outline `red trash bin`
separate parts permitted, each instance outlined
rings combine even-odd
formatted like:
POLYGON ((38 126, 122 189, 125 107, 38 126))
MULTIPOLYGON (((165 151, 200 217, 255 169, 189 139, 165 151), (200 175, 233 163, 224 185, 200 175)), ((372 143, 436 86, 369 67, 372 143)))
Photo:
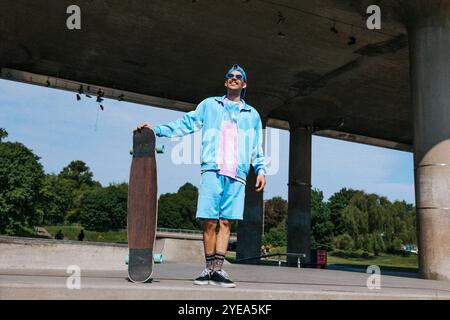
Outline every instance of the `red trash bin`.
POLYGON ((319 268, 325 269, 327 266, 327 251, 325 250, 317 250, 316 255, 316 267, 319 268))
POLYGON ((312 249, 311 252, 311 265, 312 267, 324 269, 327 268, 327 250, 321 249, 312 249))

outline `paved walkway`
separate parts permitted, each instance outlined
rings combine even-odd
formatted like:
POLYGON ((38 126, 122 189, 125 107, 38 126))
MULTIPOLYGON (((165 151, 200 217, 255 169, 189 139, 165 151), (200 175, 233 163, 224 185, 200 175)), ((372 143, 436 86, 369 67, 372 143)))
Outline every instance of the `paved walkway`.
POLYGON ((228 265, 226 270, 237 284, 237 288, 227 289, 210 285, 204 286, 193 285, 192 279, 196 277, 201 270, 201 265, 175 263, 165 263, 160 265, 155 265, 154 282, 146 284, 134 284, 126 280, 127 275, 125 271, 81 271, 81 290, 67 289, 66 282, 70 275, 61 270, 16 270, 0 269, 0 299, 173 299, 177 300, 206 299, 234 300, 253 299, 450 299, 450 282, 381 275, 381 289, 368 289, 366 285, 369 274, 344 271, 244 265, 228 265))

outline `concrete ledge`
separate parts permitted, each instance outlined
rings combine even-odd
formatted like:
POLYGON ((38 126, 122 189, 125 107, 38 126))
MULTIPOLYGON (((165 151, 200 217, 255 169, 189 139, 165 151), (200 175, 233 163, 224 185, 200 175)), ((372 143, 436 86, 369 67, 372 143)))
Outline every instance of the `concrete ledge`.
MULTIPOLYGON (((0 269, 61 269, 66 270, 69 265, 76 265, 85 270, 127 270, 124 259, 128 252, 128 247, 124 244, 70 241, 60 240, 25 238, 8 237, 0 236, 0 269)), ((198 240, 172 239, 157 239, 155 245, 155 253, 162 253, 165 261, 170 262, 179 262, 204 263, 203 242, 198 240)))
POLYGON ((43 245, 62 244, 71 245, 69 244, 78 245, 88 245, 112 247, 127 247, 127 244, 116 243, 96 242, 83 241, 65 240, 60 240, 40 238, 15 237, 11 236, 0 236, 0 246, 6 244, 11 244, 34 245, 43 245))
POLYGON ((69 265, 76 265, 83 269, 96 270, 127 270, 124 259, 128 253, 128 249, 126 245, 114 244, 107 244, 72 241, 22 238, 16 238, 0 237, 0 268, 5 269, 61 269, 66 270, 69 265))

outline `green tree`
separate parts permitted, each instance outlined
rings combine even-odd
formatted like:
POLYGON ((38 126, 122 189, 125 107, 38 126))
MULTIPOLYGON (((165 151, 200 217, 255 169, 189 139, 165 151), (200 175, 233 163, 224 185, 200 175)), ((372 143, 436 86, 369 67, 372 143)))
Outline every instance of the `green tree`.
POLYGON ((1 140, 7 138, 8 134, 8 133, 4 128, 0 128, 0 143, 3 141, 1 140))
POLYGON ((190 183, 187 183, 180 187, 177 193, 167 193, 161 195, 158 201, 158 227, 182 229, 196 229, 200 230, 202 227, 201 222, 195 219, 197 206, 198 190, 195 186, 190 183))
POLYGON ((26 228, 33 227, 41 221, 42 215, 42 211, 38 210, 38 204, 40 200, 40 192, 44 175, 43 167, 39 162, 39 157, 35 155, 32 151, 20 143, 2 142, 0 145, 0 233, 15 234, 19 235, 26 228))
POLYGON ((313 189, 311 193, 311 245, 313 248, 326 247, 331 247, 333 240, 333 225, 330 219, 331 214, 330 210, 324 201, 323 192, 317 189, 313 189))
POLYGON ((100 188, 85 193, 81 199, 80 208, 80 222, 85 228, 89 230, 102 231, 106 231, 111 229, 110 217, 110 198, 106 192, 100 188))
POLYGON ((262 238, 262 244, 265 246, 270 244, 271 245, 275 247, 282 247, 287 245, 287 236, 285 228, 282 228, 278 227, 276 228, 271 228, 262 238))
POLYGON ((328 203, 328 207, 330 210, 330 220, 334 227, 333 232, 335 235, 344 234, 345 230, 344 222, 342 216, 342 210, 346 208, 355 194, 361 192, 353 189, 342 188, 341 190, 335 193, 329 198, 328 203))
POLYGON ((43 223, 47 225, 62 224, 66 214, 71 207, 73 202, 72 195, 73 197, 73 185, 66 179, 61 179, 57 176, 53 174, 46 175, 43 181, 43 185, 41 191, 41 206, 43 213, 43 223))
POLYGON ((93 174, 90 170, 86 163, 80 160, 70 161, 70 164, 63 168, 59 174, 59 178, 71 180, 75 182, 75 188, 78 189, 82 188, 84 186, 90 186, 88 187, 96 186, 100 186, 99 183, 93 180, 93 174))
MULTIPOLYGON (((403 201, 397 201, 392 203, 385 197, 374 194, 367 194, 361 191, 355 191, 350 199, 341 195, 340 198, 345 198, 348 204, 344 206, 344 201, 333 200, 335 208, 342 208, 334 211, 339 213, 340 227, 334 230, 341 230, 341 234, 348 234, 354 242, 354 249, 357 250, 361 249, 373 253, 377 255, 381 252, 388 252, 397 253, 402 244, 409 243, 416 243, 416 231, 415 208, 411 205, 403 201)), ((345 195, 350 195, 346 191, 345 195)))
POLYGON ((335 237, 333 241, 333 247, 337 249, 344 250, 352 250, 354 247, 354 242, 351 236, 347 234, 343 234, 335 237))
POLYGON ((386 248, 382 238, 380 234, 374 233, 372 234, 373 244, 372 250, 377 257, 381 251, 382 252, 386 251, 386 248))
POLYGON ((80 211, 82 198, 87 193, 95 189, 102 188, 101 184, 93 179, 93 174, 88 166, 81 160, 70 161, 70 164, 64 167, 58 175, 58 179, 64 183, 68 187, 72 190, 72 197, 65 213, 65 222, 72 223, 81 223, 80 211))
POLYGON ((285 220, 287 216, 288 208, 287 201, 280 197, 274 197, 264 202, 264 229, 267 233, 271 228, 278 227, 285 220))
POLYGON ((395 237, 391 240, 386 242, 386 251, 387 253, 396 254, 400 253, 403 244, 406 244, 399 238, 395 237))
POLYGON ((395 239, 400 240, 403 244, 408 243, 416 243, 417 240, 416 235, 416 214, 415 209, 412 205, 408 204, 404 201, 395 201, 390 207, 389 213, 390 211, 389 222, 388 220, 389 225, 386 225, 386 237, 388 242, 391 247, 395 239))
POLYGON ((178 229, 183 228, 184 230, 184 221, 183 217, 181 213, 181 208, 188 204, 183 200, 185 200, 176 193, 168 193, 160 195, 158 202, 158 227, 178 229))
POLYGON ((201 222, 196 219, 197 204, 198 198, 198 189, 192 183, 186 183, 180 187, 177 193, 183 200, 184 204, 181 209, 181 214, 183 218, 184 224, 186 228, 198 229, 202 228, 201 222))
POLYGON ((126 225, 127 213, 127 204, 128 186, 124 182, 123 184, 112 184, 105 188, 94 188, 83 194, 80 204, 80 220, 82 225, 89 230, 102 231, 124 229, 126 225))
POLYGON ((358 216, 362 215, 364 213, 355 206, 353 205, 348 205, 348 206, 344 208, 341 212, 343 227, 343 234, 348 234, 352 239, 357 240, 359 233, 359 221, 358 216))

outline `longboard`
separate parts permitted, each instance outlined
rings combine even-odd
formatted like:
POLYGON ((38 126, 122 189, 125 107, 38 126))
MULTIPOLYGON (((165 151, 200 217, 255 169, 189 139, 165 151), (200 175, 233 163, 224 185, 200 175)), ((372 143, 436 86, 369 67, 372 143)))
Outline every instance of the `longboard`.
POLYGON ((151 282, 153 271, 153 251, 155 240, 157 221, 157 179, 155 153, 155 135, 152 129, 147 128, 143 128, 134 132, 133 137, 133 141, 132 158, 129 181, 128 202, 128 215, 127 219, 129 256, 128 271, 129 280, 133 282, 151 282))

